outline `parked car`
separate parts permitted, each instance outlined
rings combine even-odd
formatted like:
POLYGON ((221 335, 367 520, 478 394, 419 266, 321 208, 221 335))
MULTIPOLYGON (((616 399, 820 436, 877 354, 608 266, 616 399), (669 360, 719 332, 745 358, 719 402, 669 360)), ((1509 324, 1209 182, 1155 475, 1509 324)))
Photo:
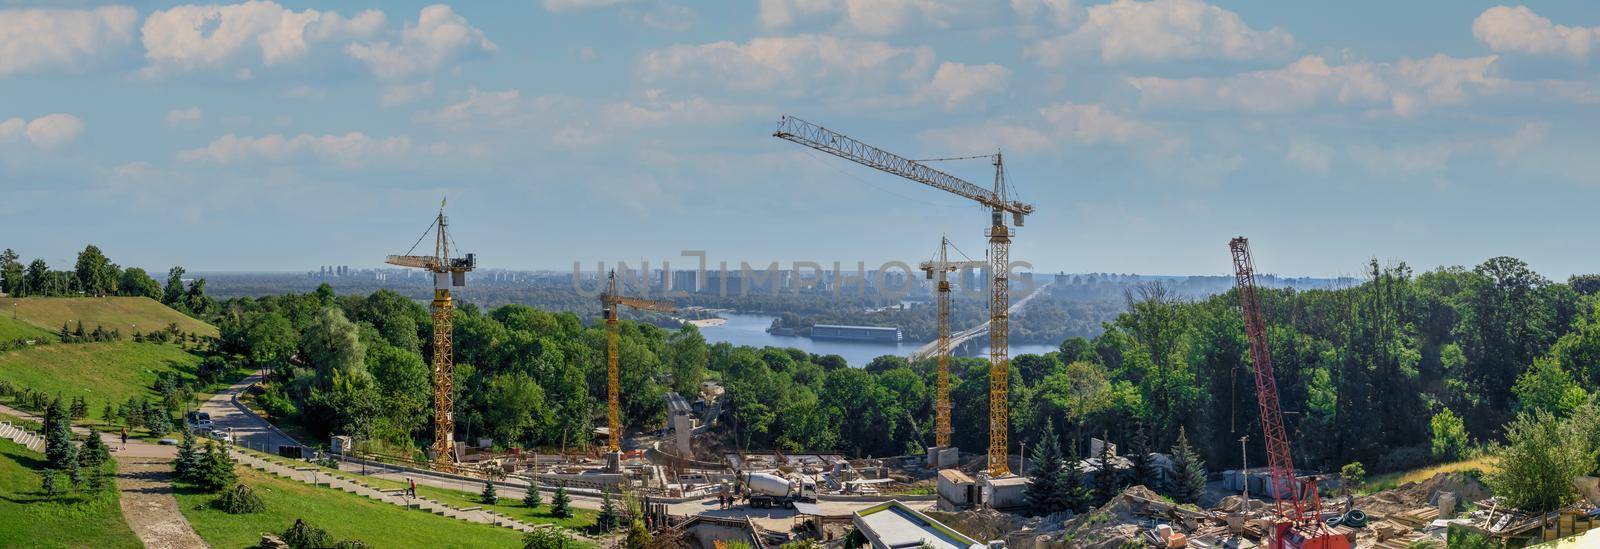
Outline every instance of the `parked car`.
POLYGON ((205 436, 215 428, 211 418, 208 413, 199 411, 192 411, 186 413, 184 417, 185 427, 189 432, 198 434, 205 436))

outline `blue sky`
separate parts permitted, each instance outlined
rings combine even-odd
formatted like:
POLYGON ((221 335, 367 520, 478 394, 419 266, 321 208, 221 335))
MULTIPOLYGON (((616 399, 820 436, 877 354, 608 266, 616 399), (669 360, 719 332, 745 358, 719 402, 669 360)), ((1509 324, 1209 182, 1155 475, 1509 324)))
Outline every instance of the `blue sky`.
MULTIPOLYGON (((573 261, 687 262, 680 250, 705 250, 712 263, 920 261, 946 232, 969 254, 982 253, 986 214, 963 200, 769 137, 778 116, 790 113, 913 158, 1005 152, 1011 180, 1038 212, 1019 230, 1012 256, 1048 270, 1220 275, 1229 268, 1224 243, 1236 233, 1251 236, 1262 269, 1292 275, 1349 275, 1371 256, 1424 269, 1514 254, 1553 278, 1598 271, 1595 214, 1600 195, 1597 125, 1600 12, 1574 1, 1526 5, 1447 1, 1337 3, 1019 0, 770 0, 742 2, 563 0, 437 4, 398 2, 179 4, 28 3, 0 0, 0 246, 63 264, 90 241, 125 265, 198 270, 307 270, 326 263, 371 266, 411 245, 443 195, 449 197, 456 239, 489 267, 570 269, 573 261)), ((982 161, 941 165, 981 185, 993 176, 982 161)))

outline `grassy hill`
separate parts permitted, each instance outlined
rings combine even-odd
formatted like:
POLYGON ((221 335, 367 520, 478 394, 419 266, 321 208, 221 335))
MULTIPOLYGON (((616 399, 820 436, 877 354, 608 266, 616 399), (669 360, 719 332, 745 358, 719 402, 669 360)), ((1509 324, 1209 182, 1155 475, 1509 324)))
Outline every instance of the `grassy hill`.
POLYGON ((0 378, 13 384, 69 399, 76 396, 85 396, 90 406, 91 414, 97 417, 102 407, 108 402, 121 403, 134 396, 155 396, 152 387, 159 372, 175 371, 188 378, 193 377, 201 358, 171 344, 139 343, 125 341, 119 342, 44 345, 0 353, 0 378))
POLYGON ((14 312, 19 320, 53 333, 59 330, 64 323, 70 323, 75 328, 78 322, 82 321, 86 330, 92 330, 97 324, 108 330, 117 329, 126 337, 131 337, 135 331, 149 332, 166 328, 170 323, 177 323, 181 331, 217 337, 218 329, 170 308, 157 301, 142 297, 29 297, 0 299, 0 308, 8 318, 14 312))
POLYGON ((38 472, 45 464, 43 456, 7 440, 0 440, 0 493, 5 497, 0 497, 0 547, 94 547, 98 549, 137 548, 143 546, 124 521, 116 492, 110 491, 90 498, 81 495, 63 496, 52 502, 40 489, 38 472))
POLYGON ((8 314, 0 317, 0 344, 21 339, 55 340, 55 334, 24 322, 19 319, 12 319, 8 314))
POLYGON ((235 548, 256 547, 262 533, 281 533, 289 528, 297 518, 324 529, 339 540, 359 539, 371 547, 413 547, 494 548, 521 547, 521 534, 508 529, 465 522, 415 510, 410 510, 324 487, 320 488, 289 480, 276 478, 242 466, 239 470, 239 480, 252 486, 265 502, 265 511, 253 514, 231 515, 210 507, 209 503, 215 496, 180 486, 177 495, 180 509, 196 531, 207 542, 216 548, 235 548))

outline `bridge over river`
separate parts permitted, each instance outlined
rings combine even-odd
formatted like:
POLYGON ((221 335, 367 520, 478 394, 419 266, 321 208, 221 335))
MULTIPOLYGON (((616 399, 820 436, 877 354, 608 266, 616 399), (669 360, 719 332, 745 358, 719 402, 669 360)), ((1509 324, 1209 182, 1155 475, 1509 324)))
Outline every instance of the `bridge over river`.
MULTIPOLYGON (((979 325, 950 335, 949 347, 953 349, 977 337, 987 335, 990 327, 990 321, 986 321, 979 325)), ((1033 292, 1011 304, 1007 311, 1008 316, 1014 315, 1047 288, 1053 281, 1038 285, 1033 292)), ((909 355, 908 360, 915 362, 924 359, 934 357, 938 349, 938 340, 936 339, 919 348, 909 355)))

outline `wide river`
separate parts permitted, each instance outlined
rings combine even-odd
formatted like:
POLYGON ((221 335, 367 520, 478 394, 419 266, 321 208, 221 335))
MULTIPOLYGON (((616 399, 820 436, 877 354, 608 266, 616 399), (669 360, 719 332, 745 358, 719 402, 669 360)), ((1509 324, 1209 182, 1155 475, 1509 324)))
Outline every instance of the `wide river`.
MULTIPOLYGON (((789 347, 801 349, 809 353, 821 355, 835 354, 844 357, 852 367, 862 367, 878 356, 887 355, 906 356, 921 347, 924 343, 904 342, 897 343, 819 340, 798 336, 781 336, 770 334, 765 331, 776 317, 769 315, 723 312, 718 315, 726 319, 726 323, 718 326, 701 327, 700 332, 709 343, 726 342, 731 344, 758 347, 789 347)), ((1024 354, 1041 354, 1057 350, 1055 346, 1041 344, 1011 345, 1011 356, 1024 354)), ((978 354, 970 356, 987 356, 988 350, 986 346, 977 350, 978 354)))

